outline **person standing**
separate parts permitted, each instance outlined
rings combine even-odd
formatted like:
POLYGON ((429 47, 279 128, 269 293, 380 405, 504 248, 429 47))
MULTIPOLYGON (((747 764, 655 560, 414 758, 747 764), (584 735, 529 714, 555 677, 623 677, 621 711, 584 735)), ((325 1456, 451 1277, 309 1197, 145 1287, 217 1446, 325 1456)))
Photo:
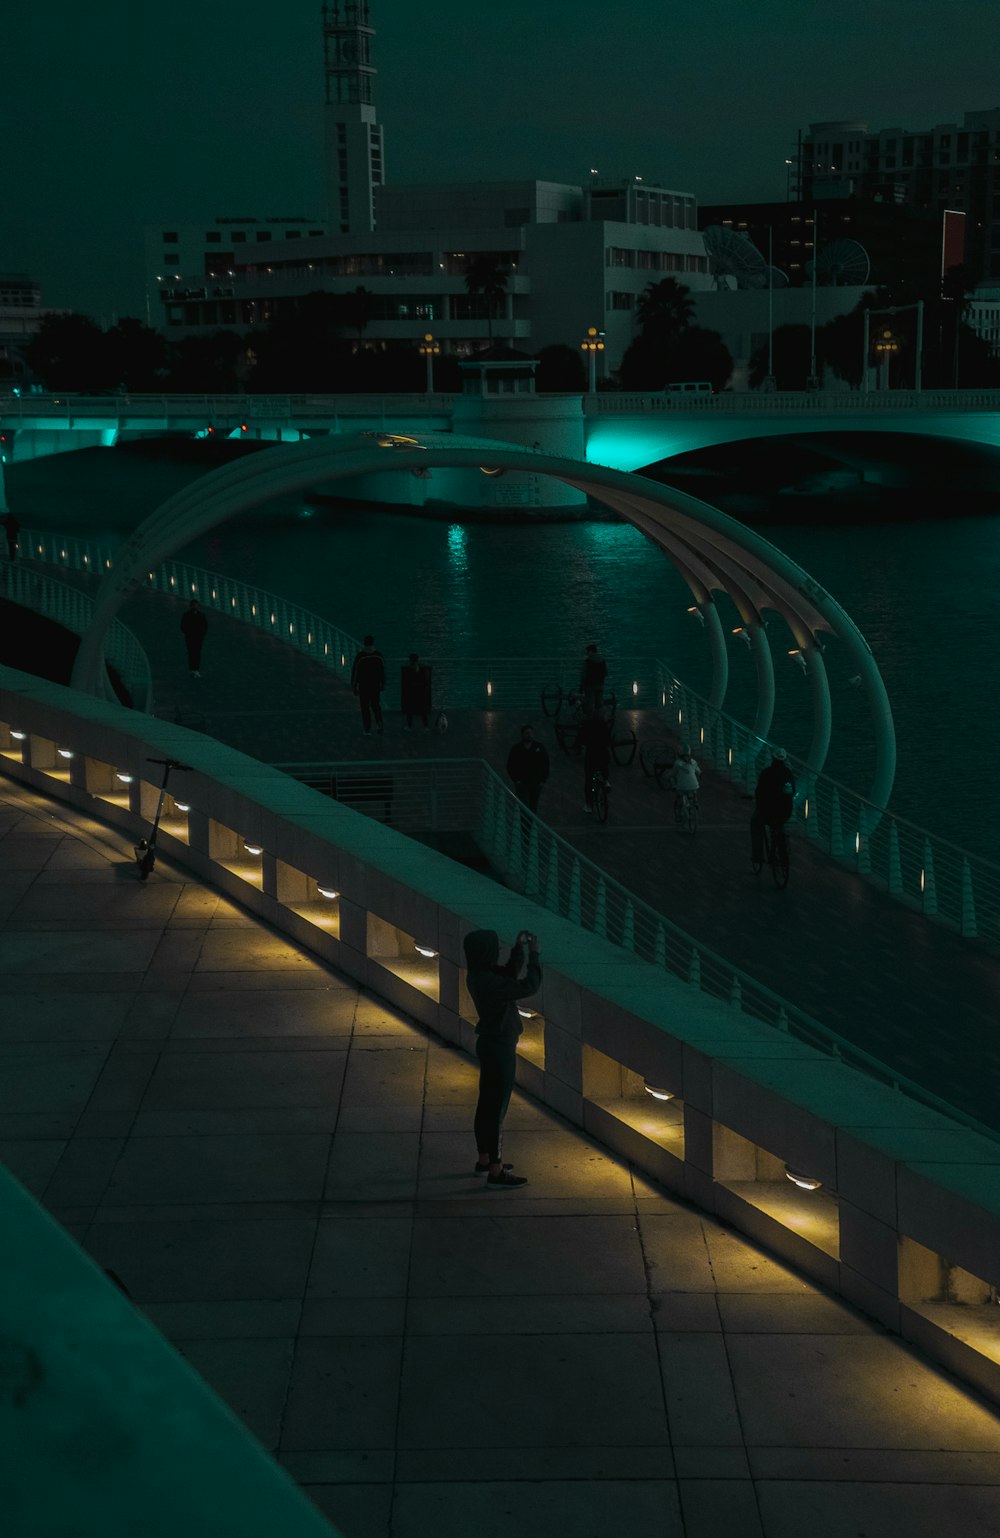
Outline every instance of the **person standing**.
POLYGON ((543 744, 535 739, 533 729, 529 724, 521 728, 520 739, 511 748, 507 761, 507 773, 513 783, 516 795, 532 812, 536 812, 541 788, 547 781, 550 769, 548 753, 543 744))
POLYGON ((408 730, 412 728, 414 716, 420 715, 425 732, 429 730, 429 716, 431 708, 432 682, 432 669, 420 661, 419 653, 409 653, 408 663, 401 669, 401 706, 404 717, 404 729, 408 730))
POLYGON ((181 619, 180 626, 185 638, 189 669, 192 677, 201 678, 200 666, 202 647, 208 628, 207 619, 197 600, 192 600, 181 619))
POLYGON ((353 691, 359 698, 364 735, 371 735, 371 722, 374 717, 377 732, 382 734, 383 726, 380 696, 385 684, 385 666, 383 654, 375 648, 374 635, 368 634, 363 639, 363 648, 355 657, 352 668, 351 682, 353 691))
POLYGON ((595 642, 587 645, 580 680, 580 693, 584 714, 589 717, 597 713, 603 704, 604 689, 607 673, 607 665, 595 642))
POLYGON ((515 1080, 517 1041, 522 1031, 522 1021, 515 1003, 538 992, 542 978, 537 937, 526 930, 519 933, 505 965, 499 965, 499 937, 493 930, 473 931, 464 938, 468 989, 478 1012, 476 1053, 480 1066, 479 1091, 474 1123, 477 1158, 475 1173, 485 1174, 488 1189, 512 1189, 528 1184, 526 1177, 512 1175, 512 1165, 502 1163, 502 1128, 515 1080))
POLYGON ((8 559, 12 562, 16 559, 18 546, 18 537, 20 530, 20 523, 12 512, 8 511, 0 522, 5 530, 8 554, 8 559))

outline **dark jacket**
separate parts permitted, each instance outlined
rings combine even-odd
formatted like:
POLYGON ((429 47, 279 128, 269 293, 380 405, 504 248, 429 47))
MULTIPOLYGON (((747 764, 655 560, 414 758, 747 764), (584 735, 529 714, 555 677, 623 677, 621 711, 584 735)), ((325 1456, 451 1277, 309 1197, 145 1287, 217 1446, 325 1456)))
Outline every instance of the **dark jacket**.
POLYGON ((408 663, 401 668, 401 709, 408 715, 429 713, 431 709, 432 686, 431 681, 432 675, 430 666, 425 664, 412 665, 408 663))
POLYGON ((757 813, 769 823, 784 823, 791 816, 796 785, 795 777, 787 763, 781 760, 774 760, 759 776, 755 792, 755 804, 757 813))
POLYGON ((610 767, 610 753, 612 730, 610 722, 597 715, 582 722, 578 730, 575 746, 584 750, 584 760, 585 770, 589 773, 599 769, 607 772, 610 767))
POLYGON ((351 684, 355 694, 364 691, 368 695, 380 693, 385 685, 385 665, 382 653, 375 648, 370 651, 364 649, 356 655, 352 667, 351 684))
POLYGON ((180 626, 186 638, 191 641, 204 638, 208 627, 207 618, 203 611, 190 609, 184 612, 180 622, 180 626))
POLYGON ((507 761, 507 772, 514 784, 543 785, 549 777, 549 756, 543 744, 536 741, 526 744, 522 741, 517 741, 511 749, 507 761))
POLYGON ((529 952, 525 977, 518 979, 525 955, 524 946, 514 945, 509 960, 502 966, 498 965, 499 941, 496 931, 473 931, 465 937, 464 946, 468 968, 467 986, 478 1012, 477 1034, 507 1041, 516 1041, 522 1031, 522 1020, 516 1008, 516 1001, 536 994, 541 984, 541 970, 537 952, 529 952))
POLYGON ((605 659, 598 653, 588 653, 582 665, 580 687, 585 692, 601 688, 606 680, 607 672, 607 665, 605 659))

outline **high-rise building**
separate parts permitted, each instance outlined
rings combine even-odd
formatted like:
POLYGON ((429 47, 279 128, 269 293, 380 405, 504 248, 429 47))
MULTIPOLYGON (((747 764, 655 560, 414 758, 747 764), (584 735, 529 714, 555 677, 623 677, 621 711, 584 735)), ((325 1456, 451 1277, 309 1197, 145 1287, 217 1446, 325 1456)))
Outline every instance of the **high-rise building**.
POLYGON ((375 223, 375 189, 384 182, 383 135, 376 118, 374 99, 373 29, 370 24, 368 0, 324 0, 323 11, 327 225, 331 233, 360 234, 373 230, 375 223))
POLYGON ((852 196, 914 206, 939 216, 949 209, 966 213, 966 239, 964 259, 978 282, 1000 278, 1000 107, 990 110, 965 112, 962 125, 946 124, 919 130, 887 128, 872 132, 865 121, 831 121, 812 124, 800 140, 798 159, 799 195, 803 202, 852 196))

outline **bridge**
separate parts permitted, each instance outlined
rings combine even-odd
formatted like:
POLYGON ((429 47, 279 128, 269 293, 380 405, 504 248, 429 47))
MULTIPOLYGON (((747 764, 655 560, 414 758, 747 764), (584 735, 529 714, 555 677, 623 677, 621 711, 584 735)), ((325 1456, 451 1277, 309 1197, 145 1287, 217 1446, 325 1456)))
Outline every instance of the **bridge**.
MULTIPOLYGON (((362 429, 408 434, 459 431, 575 456, 611 469, 633 470, 697 450, 742 440, 806 433, 867 432, 929 436, 1000 447, 1000 391, 972 391, 847 391, 752 393, 686 396, 671 394, 520 395, 220 395, 10 396, 0 400, 0 465, 86 447, 109 447, 130 440, 175 435, 286 443, 362 429)), ((410 484, 397 500, 422 502, 420 489, 410 484)), ((530 502, 530 497, 494 496, 495 502, 530 502)), ((0 508, 4 493, 0 474, 0 508)))

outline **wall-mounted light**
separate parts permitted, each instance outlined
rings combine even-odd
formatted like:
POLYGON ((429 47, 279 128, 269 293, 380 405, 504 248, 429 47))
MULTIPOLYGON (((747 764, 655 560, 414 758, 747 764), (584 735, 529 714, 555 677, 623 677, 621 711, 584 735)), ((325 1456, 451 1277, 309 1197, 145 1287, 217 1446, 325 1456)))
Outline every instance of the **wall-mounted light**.
POLYGON ((322 897, 329 900, 336 900, 340 895, 339 891, 332 888, 318 885, 317 890, 322 897))
POLYGON ((696 617, 700 624, 704 625, 705 621, 705 617, 700 607, 696 605, 688 606, 687 612, 696 617))
POLYGON ((806 661, 801 649, 796 648, 788 650, 788 656, 804 671, 806 671, 806 661))
POLYGON ((421 944, 415 943, 414 949, 421 955, 429 959, 437 956, 437 951, 421 944))
POLYGON ((123 784, 130 784, 133 782, 134 776, 130 773, 118 771, 116 774, 116 778, 123 784))
POLYGON ((818 1178, 796 1171, 786 1164, 785 1169, 786 1178, 802 1190, 815 1191, 821 1188, 822 1183, 818 1178))
POLYGON ((645 1081, 644 1086, 645 1092, 655 1099, 662 1101, 668 1101, 675 1098, 675 1093, 653 1085, 645 1081))
POLYGON ((245 841, 243 847, 248 853, 254 856, 260 856, 263 852, 262 846, 249 842, 245 841))
POLYGON ((521 1006, 517 1006, 517 1011, 520 1017, 526 1019, 532 1019, 536 1017, 536 1012, 532 1010, 523 1008, 521 1006))
POLYGON ((66 748, 61 748, 61 747, 56 750, 60 756, 67 760, 71 760, 74 756, 74 752, 66 748))
POLYGON ((741 626, 732 628, 732 634, 749 648, 751 644, 750 636, 747 630, 741 626))
POLYGON ((633 696, 637 696, 639 689, 639 685, 637 681, 633 681, 631 687, 631 691, 633 696))
POLYGON ((174 803, 175 810, 182 813, 186 813, 190 812, 191 808, 190 804, 176 801, 174 803))
POLYGON ((10 737, 18 741, 23 741, 27 739, 27 733, 20 730, 10 729, 10 737))

